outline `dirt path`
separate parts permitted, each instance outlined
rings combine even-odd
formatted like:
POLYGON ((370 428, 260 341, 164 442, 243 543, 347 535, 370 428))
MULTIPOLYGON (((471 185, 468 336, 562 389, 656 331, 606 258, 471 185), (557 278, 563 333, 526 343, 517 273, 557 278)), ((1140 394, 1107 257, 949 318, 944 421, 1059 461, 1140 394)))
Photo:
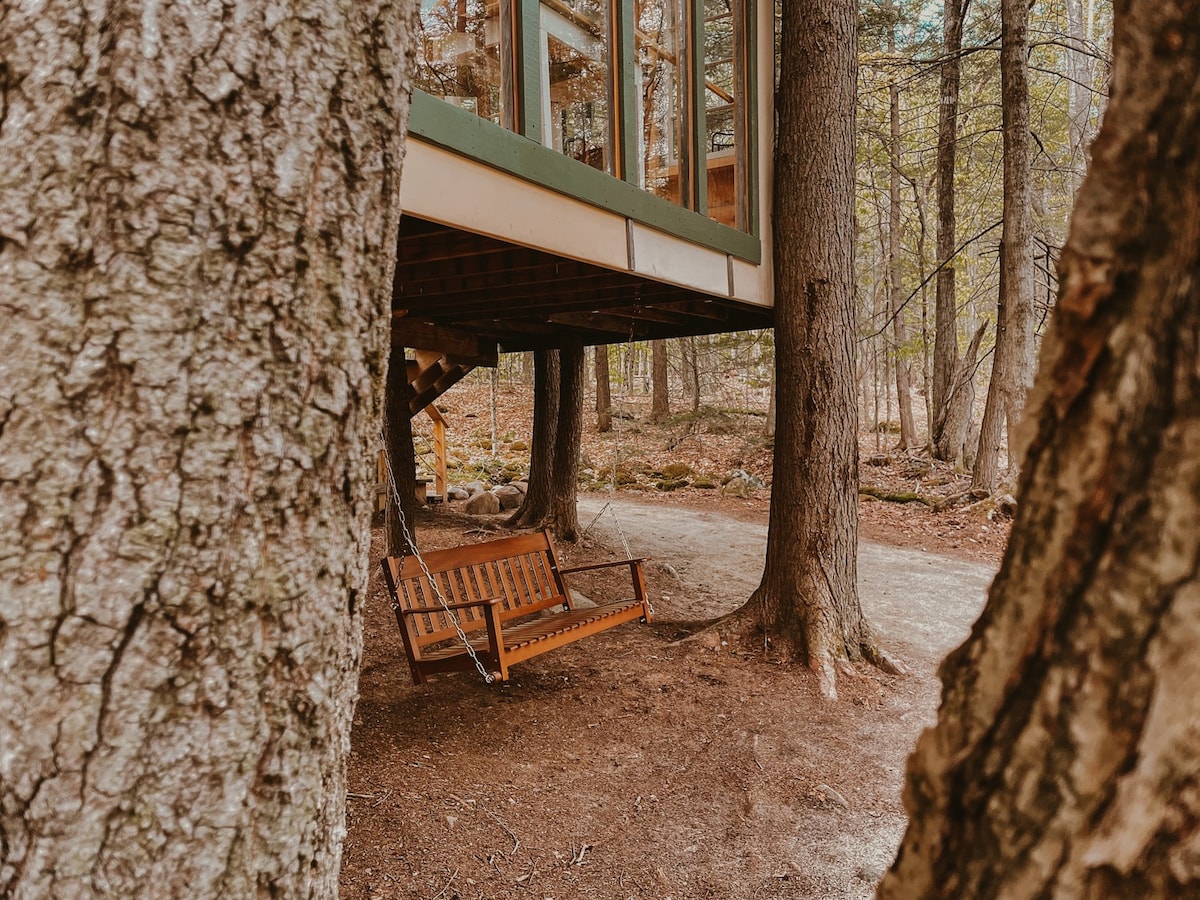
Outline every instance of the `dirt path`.
MULTIPOLYGON (((684 641, 690 622, 733 610, 756 587, 765 549, 765 523, 714 512, 621 499, 615 517, 604 515, 581 547, 567 548, 568 564, 620 547, 618 521, 635 555, 652 556, 647 577, 659 620, 653 627, 626 626, 526 662, 504 686, 489 687, 468 676, 447 676, 413 688, 394 622, 378 584, 367 607, 361 690, 350 765, 350 808, 341 893, 348 900, 411 898, 715 900, 869 898, 893 855, 906 823, 899 797, 905 760, 921 728, 933 721, 939 690, 934 671, 943 654, 963 638, 982 603, 990 567, 873 544, 860 548, 859 565, 863 606, 910 673, 898 679, 872 671, 839 680, 839 703, 821 701, 806 670, 722 646, 715 636, 684 641)), ((477 520, 440 512, 420 524, 426 548, 478 540, 477 520)), ((606 500, 594 494, 581 498, 581 522, 586 525, 606 500)))
MULTIPOLYGON (((678 620, 715 618, 736 609, 756 588, 762 575, 767 535, 767 523, 736 520, 719 512, 696 510, 599 495, 584 495, 579 500, 580 521, 610 545, 619 545, 622 530, 633 554, 656 560, 667 576, 665 595, 654 598, 656 611, 664 618, 678 620), (676 590, 669 590, 670 579, 679 583, 676 590)), ((859 546, 858 565, 860 594, 866 613, 886 639, 917 665, 935 664, 966 637, 979 612, 995 569, 990 566, 863 541, 859 546)))

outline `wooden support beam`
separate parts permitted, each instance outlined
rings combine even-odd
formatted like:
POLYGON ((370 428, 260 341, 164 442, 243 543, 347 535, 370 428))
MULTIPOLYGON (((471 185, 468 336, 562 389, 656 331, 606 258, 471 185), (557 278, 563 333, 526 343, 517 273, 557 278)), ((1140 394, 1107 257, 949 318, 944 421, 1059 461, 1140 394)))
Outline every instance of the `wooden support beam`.
POLYGON ((418 319, 414 319, 406 314, 393 317, 391 339, 393 345, 451 355, 476 366, 495 367, 498 362, 498 351, 495 343, 485 341, 477 334, 465 330, 449 327, 418 319))

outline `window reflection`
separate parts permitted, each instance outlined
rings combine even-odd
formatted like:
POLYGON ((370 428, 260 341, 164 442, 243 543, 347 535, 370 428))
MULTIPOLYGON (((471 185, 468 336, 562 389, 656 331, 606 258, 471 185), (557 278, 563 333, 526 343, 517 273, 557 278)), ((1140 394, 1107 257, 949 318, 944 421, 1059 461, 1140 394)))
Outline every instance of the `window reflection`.
POLYGON ((503 63, 500 0, 422 0, 419 21, 420 35, 415 86, 432 95, 508 128, 512 128, 509 94, 506 84, 512 74, 503 63))
POLYGON ((635 45, 636 49, 635 96, 642 98, 638 108, 639 168, 639 187, 675 203, 682 203, 681 183, 685 178, 681 164, 682 148, 679 70, 681 25, 678 4, 673 0, 644 0, 636 5, 635 45))
POLYGON ((704 102, 706 119, 707 192, 709 217, 732 227, 746 228, 744 129, 741 104, 741 80, 738 76, 741 18, 740 0, 704 0, 704 56, 705 78, 704 102))
POLYGON ((542 48, 541 69, 543 100, 543 144, 601 171, 612 172, 610 77, 609 5, 606 0, 543 0, 540 10, 542 48))

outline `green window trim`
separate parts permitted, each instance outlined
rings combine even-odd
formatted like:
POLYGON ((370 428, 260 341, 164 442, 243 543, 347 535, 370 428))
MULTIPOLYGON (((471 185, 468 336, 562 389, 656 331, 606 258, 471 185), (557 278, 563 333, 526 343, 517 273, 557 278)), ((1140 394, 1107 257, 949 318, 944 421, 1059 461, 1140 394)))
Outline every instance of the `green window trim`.
MULTIPOLYGON (((761 241, 756 233, 743 232, 712 220, 699 213, 686 209, 544 146, 537 141, 506 130, 467 111, 459 109, 419 90, 414 90, 409 125, 409 133, 436 145, 531 182, 684 239, 756 264, 762 261, 761 241)), ((752 181, 751 194, 758 194, 752 181)))

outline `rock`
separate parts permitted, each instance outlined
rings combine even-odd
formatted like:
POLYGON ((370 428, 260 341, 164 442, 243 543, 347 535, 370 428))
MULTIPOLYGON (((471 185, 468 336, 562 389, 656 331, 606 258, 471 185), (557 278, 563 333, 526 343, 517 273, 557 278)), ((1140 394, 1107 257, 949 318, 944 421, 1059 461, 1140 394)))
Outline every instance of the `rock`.
POLYGON ((743 470, 739 469, 733 471, 725 480, 722 493, 728 496, 732 496, 746 498, 750 497, 755 489, 764 487, 764 482, 743 470))
POLYGON ((457 501, 466 500, 472 495, 468 491, 461 487, 456 486, 452 486, 447 489, 447 500, 453 500, 457 501))
POLYGON ((518 490, 523 494, 527 494, 528 488, 528 483, 524 480, 517 481, 513 481, 511 486, 516 488, 518 490))
POLYGON ((478 493, 486 491, 487 487, 483 482, 477 481, 472 481, 462 485, 463 489, 467 491, 469 495, 473 496, 478 493))
POLYGON ((463 512, 474 515, 480 515, 495 514, 501 511, 500 499, 493 493, 489 491, 480 491, 471 495, 463 507, 463 512))
POLYGON ((522 504, 524 495, 519 489, 512 485, 500 485, 493 488, 491 492, 498 498, 502 510, 515 509, 522 504))

